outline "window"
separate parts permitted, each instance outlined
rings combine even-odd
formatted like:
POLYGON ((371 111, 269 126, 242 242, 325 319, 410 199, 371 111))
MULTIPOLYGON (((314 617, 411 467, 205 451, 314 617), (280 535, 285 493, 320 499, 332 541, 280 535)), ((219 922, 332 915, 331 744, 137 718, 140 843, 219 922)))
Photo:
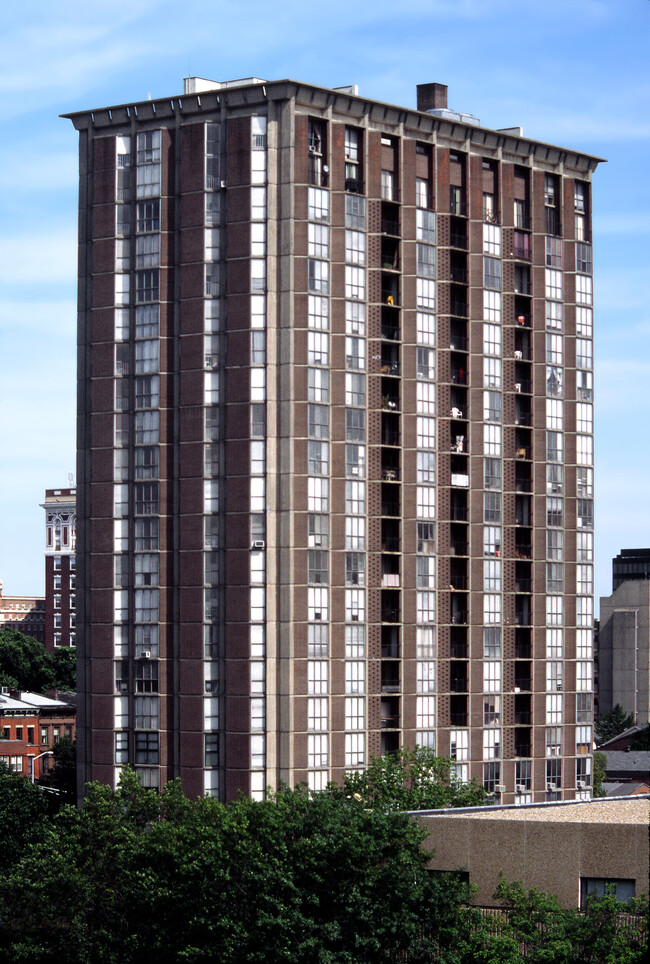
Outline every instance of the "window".
POLYGON ((592 273, 592 250, 591 245, 581 242, 576 242, 576 271, 579 272, 590 274, 592 273))
POLYGON ((496 391, 489 391, 484 391, 484 421, 501 422, 501 393, 496 391))
POLYGON ((360 730, 364 729, 365 723, 365 701, 363 697, 353 697, 349 696, 345 698, 345 730, 360 730))
POLYGON ((578 274, 576 277, 576 303, 579 305, 593 305, 593 280, 591 276, 578 274))
POLYGON ((365 441, 365 413, 363 409, 346 408, 346 441, 365 441))
POLYGON ((484 386, 492 388, 501 388, 501 360, 497 358, 484 357, 483 361, 484 377, 484 386))
POLYGON ((311 258, 327 259, 329 250, 329 229, 326 225, 309 223, 308 226, 308 253, 311 258))
POLYGON ((366 215, 365 198, 351 195, 346 195, 345 202, 345 224, 347 228, 351 228, 359 230, 364 230, 366 225, 366 215))
POLYGON ((327 657, 328 653, 328 626, 323 623, 317 623, 313 624, 309 624, 307 628, 308 657, 327 657))
POLYGON ((327 407, 323 405, 313 404, 308 404, 308 434, 310 438, 322 438, 326 439, 328 436, 328 419, 329 411, 327 407))
POLYGON ((386 170, 381 170, 381 195, 382 199, 391 201, 396 199, 395 180, 394 172, 386 170))
POLYGON ((499 257, 501 253, 501 246, 500 227, 494 224, 484 223, 483 228, 483 254, 499 257))
POLYGON ((578 336, 589 338, 593 337, 593 310, 591 307, 579 306, 576 309, 576 332, 578 336))
POLYGON ((431 451, 419 451, 417 454, 417 482, 435 484, 435 452, 431 451))
POLYGON ((419 276, 416 280, 416 295, 417 307, 430 310, 435 310, 435 282, 419 276))
POLYGON ((483 526, 484 540, 484 556, 490 556, 499 557, 501 548, 501 528, 497 526, 483 526))
POLYGON ((308 290, 312 292, 318 292, 323 294, 327 294, 329 289, 329 265, 327 261, 318 260, 310 258, 308 261, 308 290))
POLYGON ((417 553, 435 553, 435 523, 431 522, 417 522, 417 553))
POLYGON ((328 684, 328 664, 326 660, 308 660, 307 666, 308 684, 308 694, 315 695, 327 694, 328 684))
POLYGON ((346 368, 356 370, 365 370, 365 342, 363 338, 346 336, 345 344, 346 356, 346 368))
POLYGON ((308 730, 313 731, 326 730, 328 725, 328 703, 327 698, 321 697, 309 698, 307 702, 307 726, 308 730))
POLYGON ((576 367, 579 368, 591 369, 593 364, 592 350, 592 342, 588 339, 576 338, 576 367))
POLYGON ((351 127, 346 127, 344 148, 345 152, 345 189, 354 193, 359 193, 361 189, 361 179, 360 175, 361 167, 361 130, 351 127))
POLYGON ((365 377, 362 373, 347 372, 345 376, 346 384, 346 394, 345 401, 346 405, 355 406, 364 406, 366 398, 365 387, 365 377))
MULTIPOLYGON (((312 475, 328 475, 328 443, 310 439, 308 443, 308 473, 312 475)), ((264 471, 263 461, 259 471, 264 471)), ((250 443, 252 448, 254 443, 250 443)))
POLYGON ((345 690, 346 694, 350 694, 365 693, 365 661, 357 661, 347 660, 345 663, 345 690))
POLYGON ((348 443, 345 448, 346 468, 346 477, 356 477, 361 478, 365 477, 365 446, 361 445, 348 443))
POLYGON ((366 237, 363 232, 347 229, 345 233, 345 259, 348 264, 364 265, 366 260, 366 237))
POLYGON ((328 221, 329 217, 329 191, 314 187, 308 187, 308 217, 309 221, 328 221))
POLYGON ((501 425, 484 424, 484 454, 491 456, 501 456, 501 425))
POLYGON ((429 244, 435 244, 435 212, 419 209, 416 213, 416 236, 418 241, 423 241, 429 244))
MULTIPOLYGON (((483 315, 485 320, 494 323, 500 324, 501 320, 501 296, 499 292, 494 290, 483 290, 483 315)), ((498 352, 493 352, 500 355, 500 347, 498 352)))
POLYGON ((416 248, 417 266, 416 270, 418 275, 431 277, 435 277, 435 248, 431 245, 427 244, 417 243, 416 248))
POLYGON ((328 580, 328 552, 311 548, 308 552, 308 582, 312 584, 326 584, 328 580))
POLYGON ((501 262, 497 258, 489 257, 483 257, 484 277, 483 281, 484 287, 497 290, 501 290, 501 262))
POLYGON ((484 488, 489 489, 501 489, 501 460, 496 458, 484 458, 484 488))
POLYGON ((319 477, 308 477, 308 510, 315 512, 328 512, 328 479, 319 477))
POLYGON ((501 492, 487 491, 484 494, 484 521, 487 522, 497 523, 501 522, 501 492))
POLYGON ((545 239, 546 265, 550 267, 562 268, 563 262, 562 239, 557 237, 551 237, 547 236, 545 239))
POLYGON ((345 297, 352 300, 365 300, 365 272, 363 268, 346 265, 345 272, 345 297))
POLYGON ((358 552, 346 552, 345 557, 345 585, 363 585, 365 582, 365 554, 358 552))
POLYGON ((346 513, 355 514, 363 514, 365 511, 365 483, 361 482, 346 481, 346 494, 345 509, 346 513))
POLYGON ((135 737, 135 764, 159 764, 159 734, 151 732, 136 732, 135 737))
POLYGON ((563 359, 562 336, 551 333, 546 333, 546 362, 550 365, 562 365, 563 359))
POLYGON ((564 533, 562 529, 548 529, 546 533, 547 541, 547 559, 557 561, 563 560, 563 541, 564 533))
POLYGON ((308 330, 308 363, 318 365, 328 365, 328 338, 327 333, 323 332, 308 330))

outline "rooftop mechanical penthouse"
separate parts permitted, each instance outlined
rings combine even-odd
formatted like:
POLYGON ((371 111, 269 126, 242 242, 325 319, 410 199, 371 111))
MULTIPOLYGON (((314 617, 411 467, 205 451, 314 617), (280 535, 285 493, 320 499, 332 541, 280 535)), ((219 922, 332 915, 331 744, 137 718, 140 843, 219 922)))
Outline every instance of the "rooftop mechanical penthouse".
POLYGON ((524 138, 521 129, 489 130, 471 115, 448 110, 444 85, 420 85, 416 110, 368 100, 355 87, 328 89, 287 80, 218 83, 190 77, 182 95, 68 115, 80 134, 79 367, 77 594, 80 709, 80 778, 115 782, 128 761, 151 787, 180 775, 187 792, 231 798, 239 789, 258 797, 281 780, 319 788, 380 754, 418 743, 455 757, 461 778, 475 777, 505 803, 590 796, 592 731, 593 455, 591 178, 600 158, 524 138))

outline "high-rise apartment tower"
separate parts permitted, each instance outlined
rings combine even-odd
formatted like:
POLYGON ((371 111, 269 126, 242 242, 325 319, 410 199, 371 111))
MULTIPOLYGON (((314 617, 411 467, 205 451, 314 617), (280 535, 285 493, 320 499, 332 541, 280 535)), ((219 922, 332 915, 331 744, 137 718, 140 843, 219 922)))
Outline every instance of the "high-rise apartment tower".
POLYGON ((593 502, 591 177, 599 158, 527 139, 519 128, 496 131, 447 108, 447 88, 436 83, 419 86, 416 110, 358 97, 358 90, 252 78, 222 84, 190 78, 182 95, 68 115, 80 133, 80 217, 78 500, 80 778, 113 782, 128 761, 152 787, 180 775, 187 791, 231 798, 239 789, 260 797, 268 785, 306 780, 315 788, 403 744, 432 746, 509 803, 589 795, 592 734, 593 502))

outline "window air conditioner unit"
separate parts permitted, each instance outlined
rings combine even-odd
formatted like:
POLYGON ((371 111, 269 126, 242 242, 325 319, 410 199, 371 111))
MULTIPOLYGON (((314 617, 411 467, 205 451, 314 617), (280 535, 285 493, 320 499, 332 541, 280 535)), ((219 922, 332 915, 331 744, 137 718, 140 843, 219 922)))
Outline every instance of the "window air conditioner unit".
POLYGON ((499 784, 501 785, 495 785, 495 792, 502 793, 506 791, 506 787, 507 786, 499 784))
POLYGON ((226 180, 221 180, 220 183, 220 187, 223 189, 225 189, 227 185, 227 184, 226 180))
POLYGON ((149 650, 142 650, 140 653, 140 658, 146 659, 150 659, 151 657, 151 651, 149 650))
POLYGON ((577 782, 577 786, 579 789, 583 789, 587 787, 586 781, 582 780, 578 780, 577 782))
POLYGON ((253 549, 264 549, 265 547, 265 541, 263 540, 254 540, 252 546, 253 549))
POLYGON ((553 791, 557 790, 557 786, 556 784, 552 782, 548 782, 546 785, 547 791, 553 791))
POLYGON ((516 785, 516 792, 521 793, 526 792, 526 788, 525 785, 516 785))
POLYGON ((359 467, 357 466, 352 466, 350 470, 350 474, 358 476, 359 474, 359 467))

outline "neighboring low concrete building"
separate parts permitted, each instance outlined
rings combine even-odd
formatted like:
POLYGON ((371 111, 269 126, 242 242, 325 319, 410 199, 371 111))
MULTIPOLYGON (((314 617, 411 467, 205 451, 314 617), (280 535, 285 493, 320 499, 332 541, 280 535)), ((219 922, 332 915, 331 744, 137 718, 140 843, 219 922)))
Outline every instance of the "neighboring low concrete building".
POLYGON ((427 812, 416 815, 430 833, 425 845, 432 852, 431 869, 447 871, 468 871, 470 883, 477 886, 476 905, 497 906, 494 894, 502 872, 508 882, 519 881, 523 886, 555 894, 563 907, 577 907, 587 892, 602 892, 606 883, 614 883, 620 900, 648 892, 650 796, 568 802, 555 802, 522 807, 492 807, 427 812))
POLYGON ((35 780, 46 774, 52 765, 52 755, 46 755, 62 737, 76 738, 76 707, 69 701, 24 691, 8 691, 4 688, 0 695, 0 761, 16 773, 31 777, 33 771, 35 780))
POLYGON ((634 579, 622 581, 609 597, 600 597, 600 626, 598 636, 598 705, 600 715, 609 712, 617 703, 628 713, 632 713, 637 724, 645 725, 650 717, 650 579, 634 579))

